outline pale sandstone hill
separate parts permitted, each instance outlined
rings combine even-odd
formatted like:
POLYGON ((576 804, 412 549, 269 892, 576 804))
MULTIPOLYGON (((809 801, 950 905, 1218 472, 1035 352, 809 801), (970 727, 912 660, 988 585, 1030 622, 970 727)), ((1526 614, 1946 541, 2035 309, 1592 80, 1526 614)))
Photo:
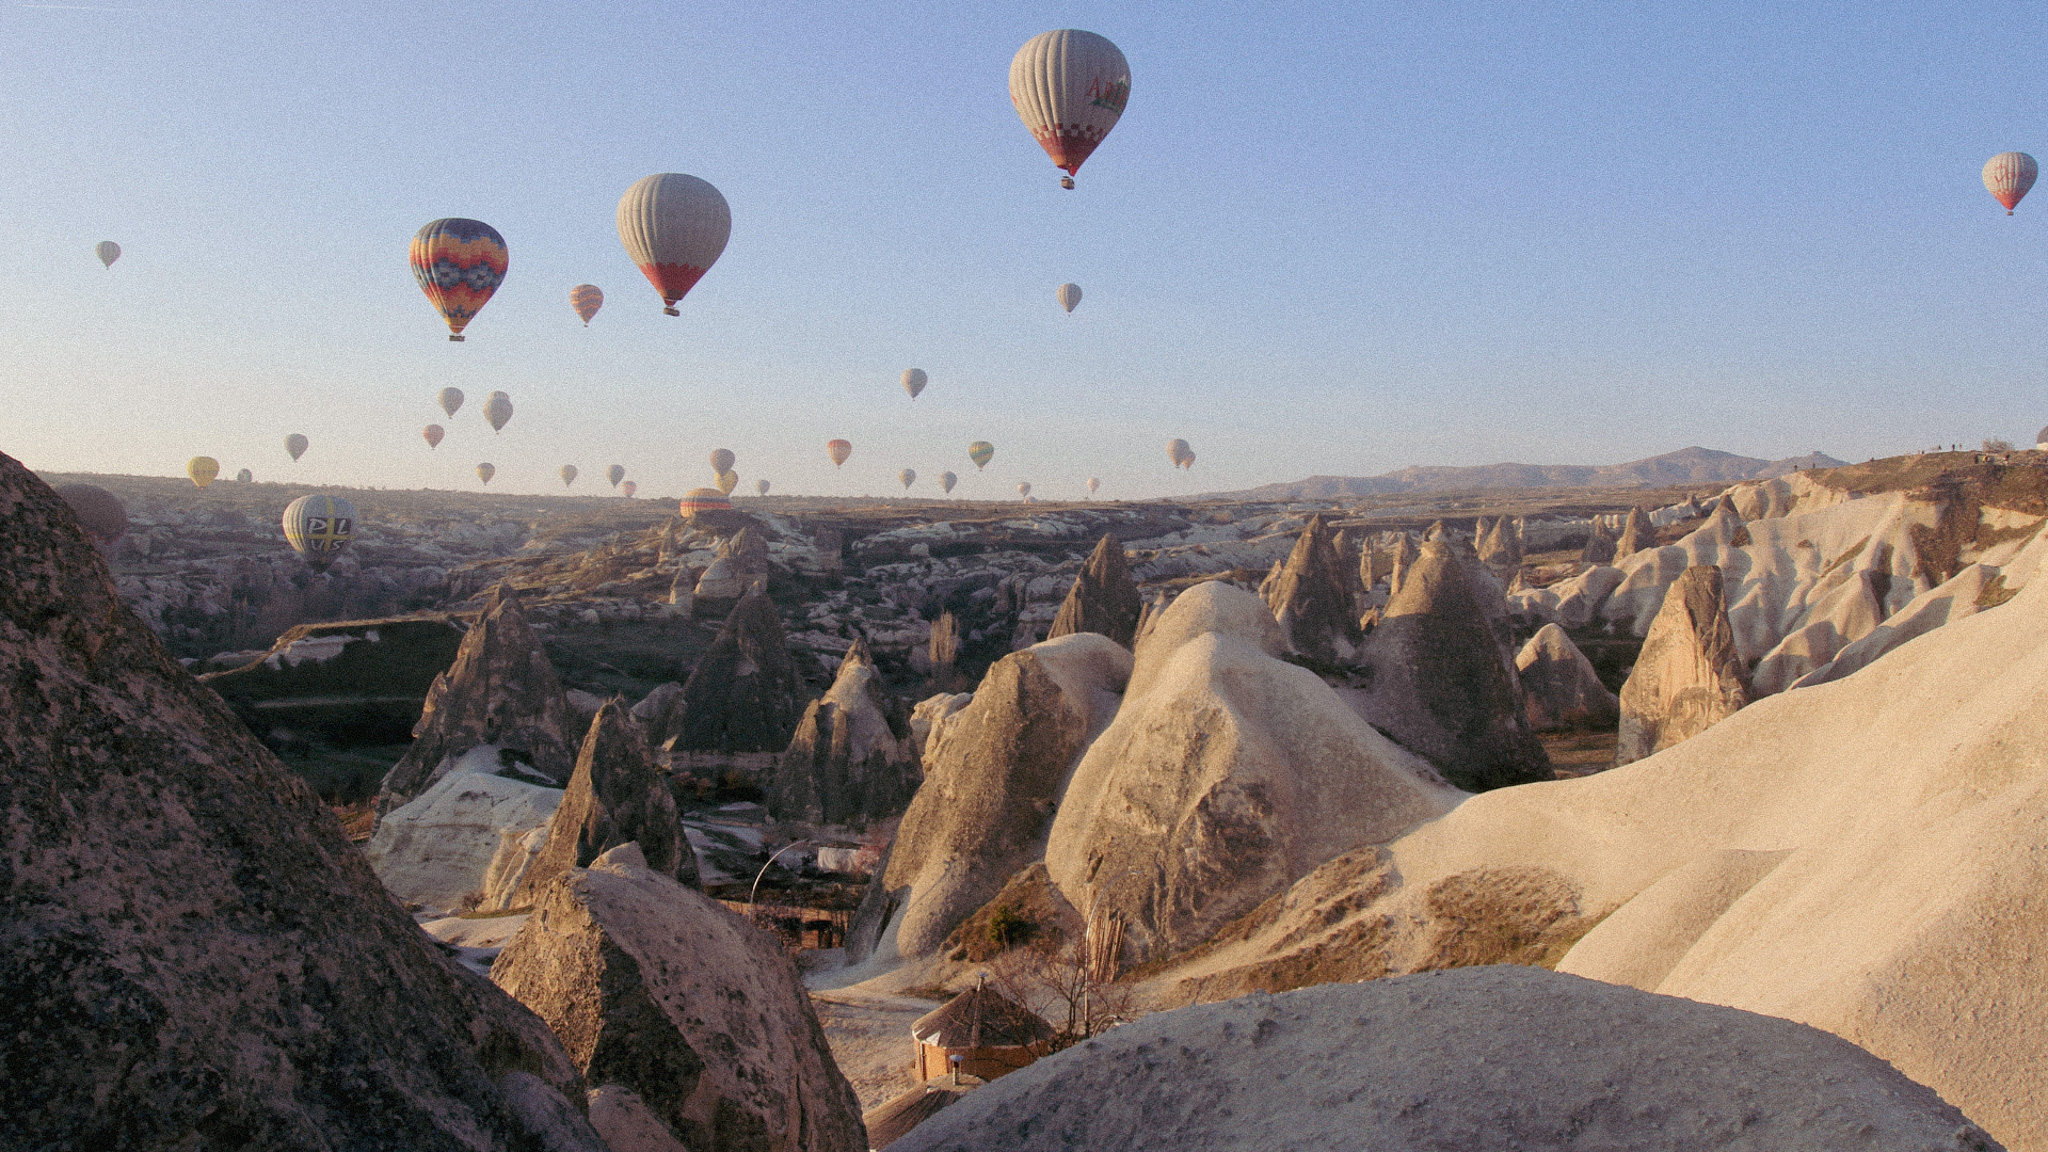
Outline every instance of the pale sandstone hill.
POLYGON ((490 908, 512 894, 503 881, 514 883, 540 845, 564 791, 497 775, 498 748, 483 744, 463 755, 435 784, 413 800, 384 815, 362 854, 387 890, 400 901, 436 911, 459 911, 474 897, 490 908), (516 874, 500 878, 500 892, 492 892, 492 867, 502 861, 516 874))
POLYGON ((1985 1152, 1999 1147, 1940 1096, 1840 1038, 1789 1021, 1525 968, 1504 965, 1249 997, 1152 1015, 981 1087, 907 1133, 891 1152, 1059 1152, 1077 1148, 1145 1152, 1268 1152, 1273 1149, 1645 1152, 1769 1149, 1779 1152, 1834 1152, 1851 1148, 1985 1152))
POLYGON ((1051 878, 1072 905, 1110 909, 1126 920, 1132 958, 1140 961, 1191 946, 1330 857, 1367 842, 1383 841, 1447 809, 1457 797, 1424 763, 1369 727, 1313 672, 1278 659, 1284 647, 1275 622, 1256 597, 1222 581, 1198 584, 1175 600, 1141 644, 1121 711, 1082 759, 1053 823, 1045 857, 1051 878))
POLYGON ((62 501, 11 458, 0 455, 0 849, 0 1064, 7 1072, 5 1146, 27 1150, 277 1148, 603 1151, 581 1114, 582 1079, 535 1017, 447 959, 387 896, 314 793, 246 730, 216 694, 196 684, 117 595, 104 562, 62 501))
POLYGON ((1558 625, 1550 622, 1537 631, 1517 654, 1516 664, 1523 693, 1525 713, 1532 728, 1603 727, 1616 721, 1619 711, 1619 700, 1600 680, 1592 664, 1558 625))
POLYGON ((1665 604, 1653 622, 1637 660, 1619 696, 1620 714, 1616 765, 1638 760, 1692 737, 1740 710, 1750 699, 1742 664, 1734 645, 1725 602, 1722 576, 1718 568, 1703 565, 1689 569, 1668 589, 1665 604))
POLYGON ((1553 956, 1604 913, 1619 909, 1563 958, 1561 969, 1805 1022, 1855 1042, 1941 1093, 2015 1150, 2048 1151, 2048 1052, 2037 1023, 2048 1016, 2047 857, 2040 850, 2048 823, 2048 609, 2048 586, 2035 581, 2008 603, 1923 635, 1846 679, 1762 699, 1678 746, 1609 773, 1482 794, 1390 845, 1382 864, 1349 855, 1310 875, 1175 973, 1209 996, 1500 958, 1553 956))

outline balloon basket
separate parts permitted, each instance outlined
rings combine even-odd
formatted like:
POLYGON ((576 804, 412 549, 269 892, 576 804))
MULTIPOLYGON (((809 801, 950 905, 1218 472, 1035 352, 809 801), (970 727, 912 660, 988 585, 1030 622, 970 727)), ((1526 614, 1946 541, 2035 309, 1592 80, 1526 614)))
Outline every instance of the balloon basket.
POLYGON ((663 311, 666 316, 677 317, 681 314, 674 306, 665 306, 663 311))
POLYGON ((1072 190, 1076 188, 1075 180, 1070 176, 1060 178, 1060 182, 1062 189, 1072 190))
POLYGON ((450 342, 465 342, 465 337, 460 334, 451 334, 449 337, 450 342))

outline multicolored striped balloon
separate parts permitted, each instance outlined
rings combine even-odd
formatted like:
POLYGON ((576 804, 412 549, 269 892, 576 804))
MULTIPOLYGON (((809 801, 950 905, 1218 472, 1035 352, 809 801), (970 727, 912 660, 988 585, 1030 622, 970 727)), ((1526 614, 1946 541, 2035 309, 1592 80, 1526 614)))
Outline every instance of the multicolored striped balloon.
POLYGON ((978 469, 983 469, 992 458, 995 451, 994 447, 991 443, 984 441, 976 441, 969 445, 968 454, 970 460, 976 464, 978 469))
POLYGON ((571 289, 570 300, 573 309, 587 326, 603 305, 603 293, 598 287, 588 284, 580 284, 571 289))
POLYGON ((428 223, 411 239, 409 263, 425 295, 443 316, 456 343, 464 340, 463 330, 502 283, 509 266, 509 252, 501 235, 487 224, 465 218, 445 218, 428 223))
POLYGON ((1009 89, 1014 106, 1024 124, 1058 167, 1067 171, 1060 184, 1072 190, 1074 175, 1121 117, 1130 93, 1129 63, 1113 43, 1096 33, 1073 29, 1045 32, 1027 42, 1013 59, 1009 75, 1009 89))
POLYGON ((834 439, 827 442, 828 457, 838 466, 842 466, 850 456, 853 448, 849 440, 842 439, 834 439))
POLYGON ((1983 184, 1998 202, 2006 208, 2009 215, 2034 184, 2038 176, 2038 166, 2034 156, 2021 152, 2006 152, 1993 156, 1982 169, 1983 184))
POLYGON ((680 315, 674 305, 684 297, 718 259, 730 237, 732 223, 729 205, 714 185, 692 175, 663 172, 643 178, 626 191, 617 207, 616 224, 624 249, 661 296, 667 316, 680 315))
POLYGON ((634 497, 637 491, 637 482, 630 480, 626 480, 619 486, 624 495, 628 498, 634 497))
POLYGON ((686 493, 679 503, 679 511, 684 517, 706 511, 723 511, 731 509, 731 503, 726 494, 715 488, 696 488, 686 493))
POLYGON ((286 539, 295 552, 316 570, 325 570, 352 540, 356 513, 351 503, 344 498, 323 494, 311 494, 294 500, 283 512, 282 525, 286 539))

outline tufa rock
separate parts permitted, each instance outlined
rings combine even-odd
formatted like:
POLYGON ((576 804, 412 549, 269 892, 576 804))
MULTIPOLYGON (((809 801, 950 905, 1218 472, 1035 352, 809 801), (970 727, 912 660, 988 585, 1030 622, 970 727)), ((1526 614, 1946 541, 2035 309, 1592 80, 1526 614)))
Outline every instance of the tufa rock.
POLYGON ((597 1093, 615 1086, 639 1097, 627 1111, 655 1120, 692 1152, 864 1152, 867 1146, 856 1095, 836 1065, 793 962, 772 937, 702 894, 645 865, 637 847, 628 843, 558 877, 539 891, 531 917, 493 963, 491 980, 546 1020, 597 1093))
POLYGON ((1318 513, 1304 529, 1265 598, 1279 625, 1280 633, 1290 653, 1327 664, 1349 662, 1355 657, 1361 637, 1354 600, 1345 571, 1322 517, 1318 513))
POLYGON ((1481 562, 1498 569, 1517 567, 1521 563, 1522 557, 1519 538, 1513 529, 1508 518, 1504 516, 1494 521, 1491 526, 1477 536, 1475 542, 1476 553, 1481 562))
POLYGON ((804 820, 814 824, 865 824, 904 811, 921 778, 905 719, 886 689, 865 641, 855 640, 843 659, 831 688, 807 708, 785 753, 779 758, 767 786, 767 807, 775 818, 804 820))
POLYGON ((933 625, 927 651, 928 661, 935 675, 942 675, 954 668, 961 647, 962 637, 959 621, 949 609, 942 612, 933 625))
POLYGON ((1403 584, 1407 572, 1420 557, 1420 553, 1411 535, 1404 532, 1398 535, 1391 562, 1389 596, 1397 595, 1403 584))
POLYGON ((1425 531, 1423 538, 1424 543, 1444 541, 1449 539, 1449 533, 1443 521, 1439 519, 1433 522, 1425 531))
POLYGON ((1084 564, 1049 629, 1047 640, 1082 632, 1099 633, 1128 648, 1134 643, 1136 629, 1143 605, 1136 586, 1130 574, 1123 547, 1114 534, 1105 534, 1084 564))
POLYGON ((495 747, 484 744, 464 756, 425 793, 383 815, 363 855, 387 890, 403 903, 441 912, 465 911, 473 906, 499 907, 538 847, 564 792, 496 775, 497 760, 495 747))
POLYGON ((1580 554, 1580 563, 1597 566, 1612 566, 1616 559, 1615 539, 1608 528, 1604 518, 1595 516, 1592 522, 1592 531, 1580 554))
POLYGON ((604 1146, 580 1115, 583 1082, 558 1043, 534 1017, 447 958, 386 895, 325 806, 244 727, 214 693, 198 685, 118 597, 104 562, 63 501, 12 459, 0 454, 0 797, 0 1055, 8 1076, 7 1146, 26 1149, 412 1148, 602 1152, 604 1146))
POLYGON ((1638 506, 1630 509, 1625 520, 1620 536, 1615 546, 1614 557, 1611 563, 1617 565, 1644 548, 1654 545, 1655 531, 1643 509, 1638 506))
POLYGON ((1620 696, 1620 730, 1616 766, 1633 762, 1688 739, 1742 708, 1750 701, 1742 664, 1728 619, 1721 569, 1709 564, 1688 568, 1670 587, 1620 696))
POLYGON ((1497 584, 1476 562, 1469 565, 1446 543, 1427 543, 1363 648, 1362 661, 1372 671, 1362 706, 1372 724, 1430 762, 1450 783, 1474 792, 1553 777, 1550 765, 1525 716, 1515 666, 1504 641, 1505 604, 1497 584))
POLYGON ((603 853, 628 842, 637 844, 648 867, 693 888, 700 882, 695 854, 684 834, 668 781, 653 760, 644 729, 616 698, 603 704, 586 733, 570 783, 548 826, 545 842, 526 870, 506 906, 515 907, 533 903, 546 886, 572 869, 586 867, 603 853))
POLYGON ((656 729, 652 735, 657 744, 673 740, 676 749, 733 752, 779 751, 787 746, 800 710, 803 684, 787 648, 778 609, 764 593, 750 592, 736 605, 713 642, 691 672, 676 703, 678 711, 666 729, 656 729))
POLYGON ((1565 728, 1605 728, 1617 722, 1619 705, 1616 695, 1599 680, 1596 670, 1560 626, 1548 622, 1524 645, 1515 659, 1529 725, 1538 730, 1565 728))
POLYGON ((574 766, 568 729, 570 710, 556 673, 525 619, 518 596, 508 582, 494 587, 478 620, 464 636, 453 664, 433 681, 414 731, 414 743, 383 780, 376 805, 380 816, 421 794, 447 773, 454 762, 478 746, 494 745, 498 750, 500 774, 534 783, 561 788, 574 766))

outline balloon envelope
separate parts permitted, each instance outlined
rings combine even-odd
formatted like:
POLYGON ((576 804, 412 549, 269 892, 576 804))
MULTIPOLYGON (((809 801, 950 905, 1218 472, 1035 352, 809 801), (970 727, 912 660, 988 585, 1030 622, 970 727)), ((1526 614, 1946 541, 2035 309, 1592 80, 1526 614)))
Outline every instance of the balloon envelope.
POLYGON ((513 407, 508 394, 502 391, 494 391, 487 400, 483 410, 486 420, 493 427, 494 432, 499 431, 508 423, 513 414, 513 407))
POLYGON ((2034 156, 2021 152, 2005 152, 1994 156, 1986 163, 1982 171, 1983 183, 1997 201, 2007 209, 2009 215, 2034 184, 2038 176, 2038 166, 2034 156))
POLYGON ((237 482, 246 483, 253 482, 253 472, 249 469, 245 468, 238 471, 236 478, 237 482))
POLYGON ((299 556, 315 569, 324 569, 334 561, 353 538, 356 513, 351 503, 344 498, 323 494, 311 494, 294 500, 283 512, 282 525, 287 541, 299 556))
POLYGON ((708 458, 715 475, 733 469, 736 462, 736 456, 728 449, 721 448, 713 451, 708 458))
POLYGON ((731 505, 726 493, 714 488, 699 488, 688 491, 679 503, 679 511, 684 517, 705 511, 721 511, 730 510, 731 505))
POLYGON ((441 314, 449 327, 451 341, 463 341, 463 330, 502 283, 509 265, 509 253, 501 235, 487 224, 465 218, 444 218, 425 225, 411 240, 410 265, 424 293, 441 314))
POLYGON ((480 463, 476 469, 477 476, 484 484, 488 484, 496 472, 494 465, 489 463, 480 463))
POLYGON ((187 469, 188 476, 197 487, 204 489, 219 475, 220 465, 216 459, 206 456, 197 456, 188 460, 187 469))
POLYGON ((970 460, 976 464, 978 469, 985 468, 986 464, 992 459, 995 449, 991 443, 984 441, 976 441, 969 445, 968 454, 970 460))
POLYGON ((597 314, 603 303, 603 293, 598 287, 588 284, 580 284, 571 289, 570 298, 572 308, 587 326, 590 320, 597 314))
POLYGON ((285 443, 288 453, 295 462, 306 452, 309 446, 309 439, 302 434, 295 433, 287 436, 285 443))
POLYGON ((94 540, 103 545, 111 543, 125 533, 128 527, 128 520, 122 502, 105 488, 87 484, 57 486, 54 491, 71 507, 81 526, 94 540))
POLYGON ((436 448, 445 436, 445 429, 439 424, 428 424, 422 431, 423 436, 431 448, 436 448))
POLYGON ((621 490, 627 498, 631 498, 637 493, 637 482, 628 480, 619 485, 621 490))
POLYGON ((1190 446, 1186 440, 1177 438, 1169 441, 1167 448, 1168 455, 1175 467, 1184 467, 1184 461, 1192 455, 1190 446))
POLYGON ((1020 497, 1029 497, 1032 487, 1029 482, 1021 482, 1016 486, 1020 497))
POLYGON ((763 496, 769 492, 771 485, 770 481, 766 479, 759 479, 756 484, 757 494, 763 496))
POLYGON ((1117 122, 1125 108, 1130 90, 1130 69, 1122 53, 1109 40, 1097 34, 1075 29, 1061 29, 1040 34, 1026 43, 1014 56, 1009 75, 1010 96, 1021 120, 1057 166, 1068 172, 1061 184, 1071 189, 1073 176, 1117 122))
POLYGON ((908 490, 913 485, 917 478, 917 474, 913 469, 905 468, 899 474, 899 480, 905 489, 908 490))
POLYGON ((451 417, 462 407, 466 396, 459 388, 451 387, 444 387, 437 395, 437 401, 443 409, 445 414, 451 417))
POLYGON ((829 441, 827 445, 828 455, 837 466, 842 465, 850 456, 852 449, 851 442, 843 439, 834 439, 829 441))
POLYGON ((573 485, 580 471, 572 464, 565 464, 559 470, 559 475, 566 487, 573 485))
POLYGON ((104 267, 109 267, 121 256, 121 246, 117 243, 109 240, 99 242, 95 247, 96 256, 102 261, 104 267))
POLYGON ((618 487, 625 476, 626 471, 623 466, 615 464, 607 468, 607 479, 613 487, 618 487))
POLYGON ((703 179, 684 174, 665 173, 648 176, 632 185, 620 199, 616 215, 617 229, 626 252, 662 297, 666 315, 680 315, 674 305, 689 292, 719 257, 729 240, 732 224, 729 206, 717 189, 703 179))
POLYGON ((956 474, 950 471, 946 471, 941 474, 940 480, 942 488, 945 492, 950 493, 958 482, 958 478, 956 474))
POLYGON ((1056 299, 1066 312, 1070 314, 1082 299, 1082 291, 1078 285, 1071 283, 1064 283, 1056 291, 1056 299))
POLYGON ((905 371, 901 377, 902 386, 913 400, 924 390, 928 382, 928 375, 923 369, 913 368, 905 371))
POLYGON ((1089 477, 1086 481, 1086 486, 1089 492, 1093 495, 1099 489, 1100 483, 1099 479, 1095 477, 1089 477))
POLYGON ((726 469, 718 474, 716 481, 716 486, 721 493, 727 496, 738 486, 739 478, 736 472, 730 469, 726 469))

